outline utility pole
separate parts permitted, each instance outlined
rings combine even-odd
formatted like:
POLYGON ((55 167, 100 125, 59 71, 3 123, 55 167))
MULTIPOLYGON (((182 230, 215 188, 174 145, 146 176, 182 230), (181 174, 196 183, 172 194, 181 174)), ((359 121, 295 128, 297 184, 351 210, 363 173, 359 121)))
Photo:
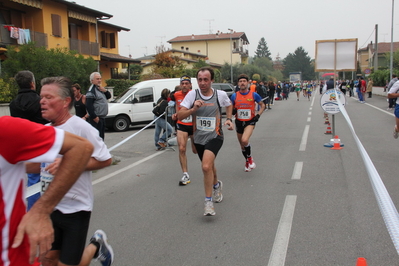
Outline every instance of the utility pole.
POLYGON ((388 80, 390 80, 392 78, 393 72, 393 32, 394 16, 394 0, 392 0, 392 13, 391 30, 391 37, 390 58, 390 76, 388 80))
POLYGON ((374 72, 378 70, 378 24, 376 24, 375 27, 375 37, 374 54, 374 61, 373 59, 374 65, 374 72))
POLYGON ((231 63, 231 82, 233 85, 233 72, 232 57, 233 52, 232 41, 232 37, 233 29, 229 29, 231 28, 227 29, 230 31, 230 53, 231 61, 230 59, 231 63))

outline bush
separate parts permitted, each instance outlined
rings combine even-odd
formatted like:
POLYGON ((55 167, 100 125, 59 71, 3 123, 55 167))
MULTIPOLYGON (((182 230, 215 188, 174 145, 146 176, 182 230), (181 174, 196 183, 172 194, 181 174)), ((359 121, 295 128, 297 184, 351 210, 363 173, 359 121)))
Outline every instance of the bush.
MULTIPOLYGON (((391 80, 390 75, 390 70, 388 69, 384 70, 378 70, 373 73, 369 76, 373 81, 374 86, 385 86, 387 81, 389 81, 391 80)), ((394 71, 393 69, 393 73, 396 73, 395 69, 394 71)))
POLYGON ((6 80, 2 79, 0 79, 0 103, 8 103, 12 101, 16 96, 18 91, 18 87, 16 83, 15 83, 13 79, 6 80))

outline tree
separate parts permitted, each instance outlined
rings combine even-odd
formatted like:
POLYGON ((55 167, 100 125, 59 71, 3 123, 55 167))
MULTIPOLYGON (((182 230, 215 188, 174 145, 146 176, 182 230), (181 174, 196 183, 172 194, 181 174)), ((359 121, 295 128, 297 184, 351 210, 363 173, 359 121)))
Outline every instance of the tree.
POLYGON ((30 70, 35 74, 36 86, 40 91, 40 80, 46 77, 57 76, 65 76, 71 79, 72 82, 75 82, 80 84, 83 90, 89 87, 90 83, 89 78, 90 73, 97 70, 97 62, 92 58, 85 58, 75 51, 71 51, 66 48, 59 48, 47 50, 45 47, 35 47, 34 43, 27 44, 18 46, 18 50, 12 46, 8 46, 6 54, 7 59, 2 64, 2 77, 7 82, 13 83, 10 78, 14 77, 17 72, 23 70, 30 70))
POLYGON ((153 72, 153 74, 158 74, 165 78, 172 78, 179 77, 183 74, 184 67, 178 56, 171 56, 170 54, 163 45, 156 47, 157 54, 155 56, 153 72))
POLYGON ((290 72, 302 72, 302 79, 305 80, 311 80, 315 79, 315 75, 314 68, 312 65, 312 61, 308 54, 303 48, 304 47, 298 47, 295 51, 294 53, 289 53, 283 61, 284 67, 283 73, 285 78, 288 78, 290 72))
POLYGON ((270 59, 268 60, 272 60, 270 51, 269 50, 266 42, 264 37, 262 37, 259 42, 257 48, 255 52, 255 58, 260 58, 264 57, 270 59))

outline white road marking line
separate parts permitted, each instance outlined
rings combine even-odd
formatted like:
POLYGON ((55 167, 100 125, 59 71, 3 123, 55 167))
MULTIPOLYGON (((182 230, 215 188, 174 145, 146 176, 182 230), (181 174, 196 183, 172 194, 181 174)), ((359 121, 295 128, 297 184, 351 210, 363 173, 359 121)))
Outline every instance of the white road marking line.
POLYGON ((307 140, 308 136, 309 130, 310 125, 306 125, 303 133, 301 143, 299 149, 299 151, 305 151, 306 149, 307 140))
POLYGON ((295 208, 297 196, 295 195, 287 195, 285 201, 283 209, 277 230, 276 235, 271 254, 269 259, 268 266, 284 266, 288 247, 291 230, 292 224, 295 208))
POLYGON ((109 179, 114 176, 123 172, 140 164, 157 156, 164 153, 167 150, 162 150, 164 151, 159 151, 145 158, 125 167, 107 175, 98 179, 93 181, 92 184, 93 185, 94 185, 109 179))
POLYGON ((307 120, 307 122, 310 122, 311 121, 311 117, 308 117, 307 120))
POLYGON ((303 166, 303 162, 295 162, 295 164, 293 172, 292 177, 291 179, 295 180, 299 180, 301 177, 302 170, 303 166))

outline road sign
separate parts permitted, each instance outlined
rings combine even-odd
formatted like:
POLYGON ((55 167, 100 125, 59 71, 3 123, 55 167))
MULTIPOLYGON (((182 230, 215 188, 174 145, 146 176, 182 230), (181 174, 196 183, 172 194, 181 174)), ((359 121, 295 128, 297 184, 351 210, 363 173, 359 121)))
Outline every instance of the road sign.
POLYGON ((365 74, 370 74, 371 73, 371 69, 370 68, 366 68, 364 71, 365 74))
POLYGON ((337 100, 337 97, 344 106, 345 106, 346 102, 346 99, 343 93, 338 89, 337 90, 337 95, 334 89, 330 89, 325 92, 322 96, 320 102, 322 109, 327 113, 331 114, 335 114, 340 112, 337 100))

